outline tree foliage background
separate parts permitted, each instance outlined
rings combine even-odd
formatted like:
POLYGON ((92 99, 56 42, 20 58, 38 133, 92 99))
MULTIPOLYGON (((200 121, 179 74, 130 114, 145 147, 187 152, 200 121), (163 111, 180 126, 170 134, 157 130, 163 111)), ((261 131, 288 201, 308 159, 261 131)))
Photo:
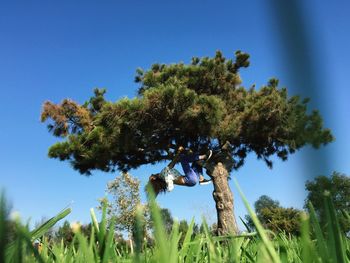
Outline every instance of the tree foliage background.
POLYGON ((197 152, 210 148, 219 150, 227 141, 231 144, 230 153, 232 164, 228 170, 242 166, 248 153, 253 152, 271 167, 272 163, 270 157, 275 154, 283 160, 303 146, 309 144, 316 148, 333 140, 330 130, 323 128, 322 118, 316 110, 311 111, 307 109, 308 99, 302 99, 297 96, 288 96, 287 89, 279 87, 277 79, 272 79, 257 91, 254 87, 243 88, 239 71, 249 66, 249 54, 240 51, 236 51, 234 59, 226 59, 219 50, 214 57, 193 58, 190 64, 179 63, 167 65, 163 64, 155 64, 147 71, 138 68, 135 81, 140 84, 137 98, 124 98, 114 102, 105 101, 105 90, 96 89, 94 96, 81 105, 68 98, 57 104, 48 101, 44 103, 41 118, 43 122, 48 121, 48 129, 54 135, 65 139, 51 146, 49 150, 50 157, 69 161, 75 169, 84 174, 90 174, 92 170, 97 169, 104 171, 125 170, 138 167, 144 164, 152 164, 173 158, 176 144, 188 147, 197 152))
POLYGON ((117 230, 122 231, 126 231, 130 235, 132 234, 133 228, 135 224, 137 209, 145 210, 146 206, 141 203, 140 192, 140 181, 129 174, 124 172, 114 179, 107 184, 107 191, 108 195, 112 198, 112 200, 104 199, 100 202, 107 202, 107 213, 110 219, 114 220, 117 230))
MULTIPOLYGON (((258 218, 264 227, 276 233, 278 233, 282 231, 288 234, 295 235, 300 235, 300 221, 301 211, 297 209, 293 208, 285 208, 280 205, 279 201, 271 199, 268 195, 262 195, 254 204, 255 212, 258 218)), ((255 229, 254 223, 249 215, 246 215, 245 219, 249 229, 255 229)))
POLYGON ((308 192, 307 198, 305 200, 305 208, 308 208, 307 204, 310 202, 312 203, 316 211, 323 226, 325 226, 325 219, 326 221, 324 202, 324 195, 325 191, 329 192, 335 208, 338 215, 339 222, 341 227, 345 233, 350 233, 350 222, 346 218, 342 212, 343 210, 350 214, 350 179, 347 175, 337 172, 333 172, 330 177, 324 176, 319 176, 312 180, 306 182, 305 187, 308 192))

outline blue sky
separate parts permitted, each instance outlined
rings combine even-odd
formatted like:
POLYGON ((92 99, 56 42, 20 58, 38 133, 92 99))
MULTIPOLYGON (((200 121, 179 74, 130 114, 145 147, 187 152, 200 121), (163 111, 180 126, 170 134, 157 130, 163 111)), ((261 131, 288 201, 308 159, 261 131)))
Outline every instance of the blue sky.
MULTIPOLYGON (((237 179, 250 202, 254 203, 260 195, 266 194, 279 201, 284 206, 302 208, 305 197, 304 181, 320 174, 328 175, 335 170, 350 175, 350 164, 348 160, 350 144, 348 135, 349 125, 348 118, 350 111, 348 81, 350 64, 349 3, 345 1, 330 2, 314 0, 303 6, 304 24, 293 23, 289 28, 285 28, 284 17, 275 6, 276 1, 150 1, 0 1, 0 110, 1 114, 0 145, 0 187, 5 189, 14 210, 18 210, 25 220, 31 218, 32 222, 40 220, 42 216, 50 217, 71 203, 74 212, 67 219, 89 222, 89 208, 97 206, 97 199, 104 196, 105 184, 117 175, 96 172, 90 177, 82 176, 65 163, 47 157, 47 149, 58 140, 47 132, 46 126, 39 121, 41 106, 46 99, 57 103, 67 97, 82 103, 90 97, 94 87, 107 88, 107 99, 114 101, 126 96, 135 97, 137 85, 133 81, 136 67, 148 68, 153 63, 189 62, 192 56, 213 56, 218 49, 231 58, 236 50, 242 50, 251 54, 251 66, 242 71, 243 85, 248 87, 255 83, 258 87, 264 84, 272 77, 279 77, 281 86, 287 86, 291 94, 303 94, 312 97, 312 106, 319 108, 325 120, 325 126, 331 128, 336 138, 335 142, 317 151, 307 147, 290 157, 286 163, 275 159, 273 170, 269 169, 251 154, 244 167, 231 174, 237 179), (306 36, 309 46, 304 51, 299 45, 300 36, 306 36), (311 78, 307 67, 312 67, 316 81, 307 81, 311 78)), ((211 196, 212 186, 199 186, 192 188, 177 187, 172 193, 159 197, 160 205, 170 209, 174 217, 189 219, 195 216, 198 221, 203 213, 213 223, 216 219, 215 206, 211 196)), ((142 167, 130 173, 140 178, 143 187, 149 175, 160 170, 162 165, 142 167)), ((236 215, 243 216, 246 212, 231 180, 230 184, 234 194, 236 215)))

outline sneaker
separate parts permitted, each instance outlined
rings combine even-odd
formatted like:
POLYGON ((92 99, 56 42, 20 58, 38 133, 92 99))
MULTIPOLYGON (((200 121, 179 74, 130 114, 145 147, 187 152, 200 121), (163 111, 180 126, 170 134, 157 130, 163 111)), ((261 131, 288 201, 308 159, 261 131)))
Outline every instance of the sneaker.
POLYGON ((212 150, 209 150, 207 157, 205 161, 206 162, 208 162, 212 156, 213 152, 212 150))
POLYGON ((213 153, 212 150, 208 150, 207 154, 201 155, 200 154, 200 158, 197 162, 198 164, 202 166, 211 159, 213 153))
POLYGON ((205 179, 201 181, 198 183, 201 185, 207 185, 212 183, 212 180, 210 179, 205 179))
POLYGON ((198 163, 200 165, 205 168, 206 168, 206 165, 207 163, 211 158, 213 154, 213 151, 211 150, 209 150, 205 156, 205 159, 199 160, 198 163))

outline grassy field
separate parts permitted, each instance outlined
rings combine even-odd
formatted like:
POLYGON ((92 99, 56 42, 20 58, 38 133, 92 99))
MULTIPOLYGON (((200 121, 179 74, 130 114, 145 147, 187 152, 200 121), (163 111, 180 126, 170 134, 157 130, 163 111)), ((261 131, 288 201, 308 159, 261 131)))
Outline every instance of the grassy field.
MULTIPOLYGON (((193 230, 194 222, 192 221, 187 233, 179 233, 178 222, 174 223, 171 234, 166 235, 159 209, 154 199, 150 197, 150 205, 153 222, 154 243, 152 246, 145 244, 143 236, 143 228, 142 211, 139 211, 136 222, 136 236, 134 241, 135 245, 133 252, 126 246, 121 246, 114 237, 113 222, 107 223, 105 208, 103 211, 101 221, 97 221, 94 211, 90 211, 93 226, 90 238, 86 237, 77 229, 71 245, 65 245, 63 241, 52 244, 44 240, 39 249, 34 247, 33 242, 44 235, 53 225, 70 213, 70 209, 66 209, 33 231, 29 231, 28 226, 24 226, 18 221, 14 223, 15 236, 10 241, 6 238, 9 231, 6 223, 7 219, 6 202, 4 197, 1 198, 0 225, 0 262, 160 262, 164 263, 181 262, 307 262, 332 262, 337 263, 350 262, 350 240, 341 231, 333 205, 329 196, 325 195, 325 205, 327 213, 327 223, 326 231, 322 231, 313 208, 310 203, 310 214, 304 214, 301 218, 301 237, 288 236, 282 232, 277 234, 264 230, 242 193, 240 192, 249 213, 253 219, 257 231, 253 233, 247 233, 236 236, 213 236, 204 220, 204 232, 193 236, 193 230)), ((344 211, 344 215, 350 220, 349 214, 344 211)))

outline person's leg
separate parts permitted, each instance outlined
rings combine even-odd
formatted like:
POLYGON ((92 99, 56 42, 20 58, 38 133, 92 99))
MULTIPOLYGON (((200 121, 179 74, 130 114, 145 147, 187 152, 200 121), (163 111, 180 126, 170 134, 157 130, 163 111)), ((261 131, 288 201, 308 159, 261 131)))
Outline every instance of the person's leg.
POLYGON ((193 162, 192 164, 192 168, 199 178, 201 178, 202 177, 203 179, 203 169, 201 165, 200 165, 198 161, 197 162, 193 162))
POLYGON ((196 153, 195 153, 189 152, 191 153, 184 153, 180 154, 180 162, 184 162, 191 163, 201 160, 202 156, 196 153))
POLYGON ((184 176, 180 176, 176 178, 174 178, 176 179, 172 182, 177 185, 187 186, 186 183, 185 177, 184 176))
POLYGON ((200 185, 201 184, 206 184, 211 182, 211 179, 205 179, 203 175, 203 168, 201 163, 197 161, 192 164, 192 168, 196 173, 198 177, 200 185))
POLYGON ((185 183, 185 185, 190 186, 194 186, 198 181, 197 175, 195 171, 192 168, 190 164, 192 162, 194 162, 198 160, 199 156, 195 154, 185 155, 186 154, 181 154, 180 157, 180 162, 183 170, 185 174, 185 176, 180 179, 179 178, 177 182, 174 181, 175 184, 179 183, 180 184, 185 183))
MULTIPOLYGON (((179 176, 181 177, 178 177, 172 182, 177 185, 191 187, 195 185, 198 181, 198 179, 197 178, 193 179, 188 179, 188 178, 184 176, 179 176)), ((211 180, 209 180, 203 179, 205 178, 201 176, 199 180, 200 183, 207 182, 211 180)))
POLYGON ((202 169, 201 164, 196 163, 199 161, 209 159, 207 158, 211 156, 203 155, 201 155, 193 153, 189 154, 185 154, 181 153, 179 156, 180 162, 185 175, 184 177, 178 177, 175 181, 174 179, 174 184, 190 186, 194 186, 199 180, 200 178, 202 182, 204 180, 203 176, 199 176, 202 175, 202 169), (190 163, 192 163, 192 167, 191 167, 190 163), (196 168, 194 170, 193 167, 194 167, 196 168))

